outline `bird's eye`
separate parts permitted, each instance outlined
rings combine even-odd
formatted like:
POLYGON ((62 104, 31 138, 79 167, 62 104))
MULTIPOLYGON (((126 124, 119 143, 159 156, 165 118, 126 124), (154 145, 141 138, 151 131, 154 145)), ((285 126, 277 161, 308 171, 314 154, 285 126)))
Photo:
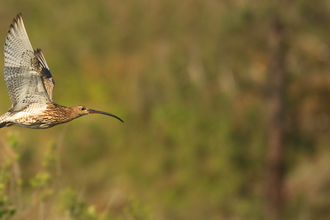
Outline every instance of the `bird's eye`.
POLYGON ((84 107, 82 107, 81 110, 86 110, 86 108, 84 107))

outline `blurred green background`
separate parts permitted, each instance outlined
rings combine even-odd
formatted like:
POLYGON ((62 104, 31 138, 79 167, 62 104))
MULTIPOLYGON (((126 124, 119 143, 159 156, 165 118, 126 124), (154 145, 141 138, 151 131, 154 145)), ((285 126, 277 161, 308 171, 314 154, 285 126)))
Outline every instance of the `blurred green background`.
MULTIPOLYGON (((30 181, 41 170, 45 170, 44 159, 52 146, 56 146, 57 171, 50 171, 55 190, 59 183, 78 192, 80 200, 92 206, 90 212, 102 213, 106 209, 114 219, 233 219, 264 219, 267 121, 267 102, 270 18, 275 8, 270 1, 212 0, 152 0, 99 0, 45 1, 1 0, 0 5, 0 42, 4 43, 9 26, 17 13, 21 12, 33 47, 42 49, 55 81, 54 102, 67 106, 82 104, 88 107, 112 113, 122 118, 125 124, 107 116, 93 115, 80 118, 69 123, 45 130, 34 130, 17 127, 0 129, 0 148, 15 135, 20 157, 19 163, 22 183, 21 204, 29 211, 24 214, 32 219, 40 214, 33 196, 30 181)), ((282 1, 280 11, 284 26, 287 51, 285 59, 287 74, 285 89, 285 134, 284 219, 330 219, 330 137, 329 133, 330 113, 330 1, 293 0, 282 1)), ((1 113, 5 112, 12 106, 3 80, 0 84, 1 113)), ((48 219, 60 212, 55 207, 62 203, 54 199, 48 203, 48 219)))

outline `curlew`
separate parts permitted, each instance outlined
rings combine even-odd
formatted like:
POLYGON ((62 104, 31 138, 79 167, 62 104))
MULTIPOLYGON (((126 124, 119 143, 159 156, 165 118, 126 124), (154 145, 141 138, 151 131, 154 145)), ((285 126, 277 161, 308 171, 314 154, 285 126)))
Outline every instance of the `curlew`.
POLYGON ((116 118, 123 122, 120 118, 112 114, 106 112, 90 109, 81 105, 70 107, 61 106, 53 102, 53 97, 54 81, 41 49, 33 50, 26 31, 21 14, 18 14, 16 18, 10 26, 4 47, 4 59, 5 63, 4 70, 4 75, 8 91, 12 105, 11 109, 0 117, 0 128, 15 125, 28 128, 39 129, 44 129, 52 127, 56 125, 68 122, 76 118, 93 113, 102 114, 116 118))

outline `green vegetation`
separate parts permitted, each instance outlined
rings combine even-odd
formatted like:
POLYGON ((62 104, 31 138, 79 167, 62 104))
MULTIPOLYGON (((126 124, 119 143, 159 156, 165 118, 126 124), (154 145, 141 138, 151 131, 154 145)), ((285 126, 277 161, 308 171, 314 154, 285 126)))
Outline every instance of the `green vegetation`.
MULTIPOLYGON (((12 18, 21 11, 33 47, 42 49, 55 81, 54 101, 65 106, 83 104, 91 108, 110 112, 125 120, 124 124, 112 118, 98 115, 90 115, 47 130, 32 130, 15 127, 0 129, 0 218, 5 219, 181 219, 264 219, 265 165, 269 51, 269 25, 274 6, 268 1, 164 0, 86 1, 39 1, 5 0, 0 3, 0 41, 4 42, 12 18)), ((317 2, 297 0, 283 3, 280 13, 285 27, 287 50, 286 64, 287 72, 286 98, 285 189, 284 219, 328 219, 330 215, 329 185, 330 147, 330 107, 329 103, 330 87, 330 28, 330 4, 324 0, 317 2)), ((0 110, 3 114, 11 107, 4 80, 0 85, 0 110)))

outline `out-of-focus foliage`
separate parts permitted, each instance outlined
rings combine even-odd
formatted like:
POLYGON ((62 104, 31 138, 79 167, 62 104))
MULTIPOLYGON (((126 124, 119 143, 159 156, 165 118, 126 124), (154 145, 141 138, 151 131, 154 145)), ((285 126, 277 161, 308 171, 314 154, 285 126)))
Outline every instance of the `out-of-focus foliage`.
MULTIPOLYGON (((267 80, 269 24, 274 7, 270 1, 187 0, 183 1, 168 0, 76 1, 5 0, 0 2, 0 39, 4 43, 8 28, 16 14, 21 12, 33 47, 42 49, 56 83, 54 94, 55 102, 68 106, 83 104, 91 108, 108 111, 121 117, 125 123, 100 115, 90 115, 47 130, 32 130, 15 127, 0 129, 0 152, 10 149, 19 154, 18 158, 0 154, 0 215, 13 215, 13 205, 17 210, 12 219, 27 215, 32 219, 48 215, 39 210, 49 210, 51 216, 63 216, 63 212, 70 219, 263 219, 265 147, 267 120, 267 80), (7 175, 15 180, 14 164, 21 169, 18 184, 8 182, 7 175), (16 139, 7 138, 8 133, 16 134, 16 139), (1 187, 15 186, 11 191, 1 187), (4 194, 11 192, 9 202, 4 194)), ((330 5, 328 1, 295 0, 282 2, 281 13, 285 30, 287 47, 286 124, 286 190, 285 219, 326 219, 330 217, 329 182, 330 152, 329 124, 330 120, 330 49, 330 5)), ((0 109, 3 113, 11 107, 4 80, 0 85, 0 109)))

